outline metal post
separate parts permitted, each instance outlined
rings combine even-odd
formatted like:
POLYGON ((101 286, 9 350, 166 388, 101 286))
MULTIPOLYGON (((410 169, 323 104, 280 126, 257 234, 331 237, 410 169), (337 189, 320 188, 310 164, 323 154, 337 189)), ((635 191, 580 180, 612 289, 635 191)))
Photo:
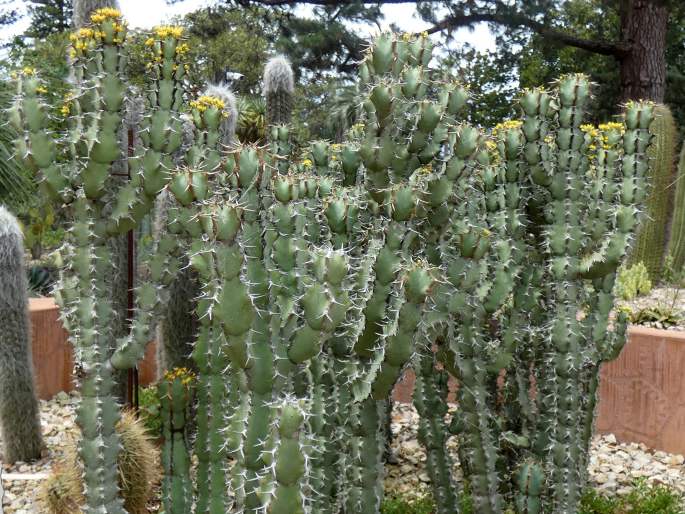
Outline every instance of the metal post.
MULTIPOLYGON (((127 234, 127 265, 128 269, 127 278, 127 289, 128 293, 127 304, 127 319, 129 331, 131 331, 134 317, 134 302, 135 272, 136 264, 135 239, 134 230, 130 230, 127 234)), ((127 384, 127 396, 126 401, 128 406, 132 408, 137 416, 139 409, 138 372, 137 366, 134 367, 128 371, 127 384)), ((128 139, 128 157, 134 156, 134 141, 133 129, 129 128, 127 133, 128 139)), ((127 163, 127 171, 128 179, 131 179, 130 168, 127 163)))

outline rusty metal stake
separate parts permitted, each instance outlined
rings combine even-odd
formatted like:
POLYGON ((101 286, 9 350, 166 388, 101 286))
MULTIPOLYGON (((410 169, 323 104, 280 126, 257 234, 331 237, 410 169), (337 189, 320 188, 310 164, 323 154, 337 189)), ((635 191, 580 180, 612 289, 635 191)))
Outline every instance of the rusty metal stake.
MULTIPOLYGON (((132 331, 133 327, 135 297, 134 297, 136 257, 135 253, 135 239, 134 230, 130 230, 127 234, 127 290, 128 294, 127 303, 127 320, 129 333, 132 331)), ((129 369, 127 379, 127 386, 126 403, 132 409, 136 416, 139 414, 139 392, 138 388, 139 382, 138 371, 138 367, 134 365, 133 369, 129 369)), ((133 129, 129 128, 127 133, 128 137, 128 157, 134 156, 133 129)), ((131 178, 130 167, 127 162, 127 176, 130 181, 131 178)))

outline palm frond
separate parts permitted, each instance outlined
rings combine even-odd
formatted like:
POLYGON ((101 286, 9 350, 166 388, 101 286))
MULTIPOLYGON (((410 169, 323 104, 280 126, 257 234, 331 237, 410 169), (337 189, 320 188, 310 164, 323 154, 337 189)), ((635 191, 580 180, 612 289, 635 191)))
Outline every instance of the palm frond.
MULTIPOLYGON (((6 122, 0 124, 0 204, 4 204, 16 211, 18 207, 26 203, 35 189, 34 181, 31 172, 23 168, 15 158, 14 141, 17 136, 16 131, 6 122)), ((12 100, 12 95, 7 87, 0 87, 0 109, 4 110, 8 108, 12 100)))

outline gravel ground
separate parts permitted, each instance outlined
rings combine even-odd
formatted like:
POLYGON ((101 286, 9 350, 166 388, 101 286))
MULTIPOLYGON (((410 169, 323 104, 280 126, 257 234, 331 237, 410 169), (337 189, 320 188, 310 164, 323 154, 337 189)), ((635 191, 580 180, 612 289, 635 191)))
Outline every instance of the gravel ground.
MULTIPOLYGON (((589 469, 591 485, 599 490, 612 494, 625 494, 630 492, 632 483, 639 478, 644 478, 651 483, 667 485, 685 494, 685 460, 683 456, 648 449, 644 444, 630 443, 619 443, 613 435, 595 436, 592 442, 589 469)), ((397 463, 388 466, 385 483, 388 494, 394 491, 402 495, 421 495, 430 491, 429 475, 425 472, 425 452, 416 439, 416 429, 419 417, 415 409, 410 404, 396 404, 393 411, 392 428, 394 436, 392 446, 397 463)), ((457 462, 456 445, 452 437, 448 442, 448 447, 455 463, 457 462)), ((459 478, 461 472, 456 468, 454 477, 459 478)))
POLYGON ((663 309, 673 309, 675 313, 679 318, 675 325, 665 326, 660 322, 656 321, 640 324, 643 326, 662 329, 685 331, 685 288, 677 288, 671 286, 667 287, 658 287, 653 289, 649 294, 640 296, 630 301, 617 300, 618 305, 628 306, 635 312, 645 308, 656 307, 663 309))
MULTIPOLYGON (((652 451, 640 444, 621 444, 611 435, 593 438, 590 462, 590 473, 592 485, 603 491, 620 494, 629 492, 631 483, 638 478, 644 477, 650 482, 665 484, 685 493, 685 469, 683 456, 652 451)), ((73 422, 76 397, 62 393, 49 401, 41 401, 41 420, 48 449, 44 458, 34 464, 20 463, 10 466, 1 463, 4 492, 2 503, 5 514, 25 514, 41 512, 35 501, 35 496, 42 480, 49 473, 51 464, 62 451, 67 441, 75 435, 73 422)), ((425 453, 416 438, 418 416, 412 405, 396 404, 393 411, 393 449, 397 462, 388 466, 385 482, 387 494, 420 495, 430 490, 429 478, 425 470, 425 453)), ((456 447, 452 439, 448 447, 456 455, 456 447)))

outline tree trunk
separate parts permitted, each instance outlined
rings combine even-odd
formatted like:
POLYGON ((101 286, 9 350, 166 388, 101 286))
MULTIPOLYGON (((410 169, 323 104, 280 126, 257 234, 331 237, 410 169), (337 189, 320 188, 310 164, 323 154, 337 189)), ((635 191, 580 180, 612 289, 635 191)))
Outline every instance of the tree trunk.
POLYGON ((621 39, 628 49, 627 53, 622 56, 620 65, 621 101, 644 99, 663 103, 665 88, 666 72, 665 48, 668 17, 667 0, 623 0, 621 4, 621 39))

